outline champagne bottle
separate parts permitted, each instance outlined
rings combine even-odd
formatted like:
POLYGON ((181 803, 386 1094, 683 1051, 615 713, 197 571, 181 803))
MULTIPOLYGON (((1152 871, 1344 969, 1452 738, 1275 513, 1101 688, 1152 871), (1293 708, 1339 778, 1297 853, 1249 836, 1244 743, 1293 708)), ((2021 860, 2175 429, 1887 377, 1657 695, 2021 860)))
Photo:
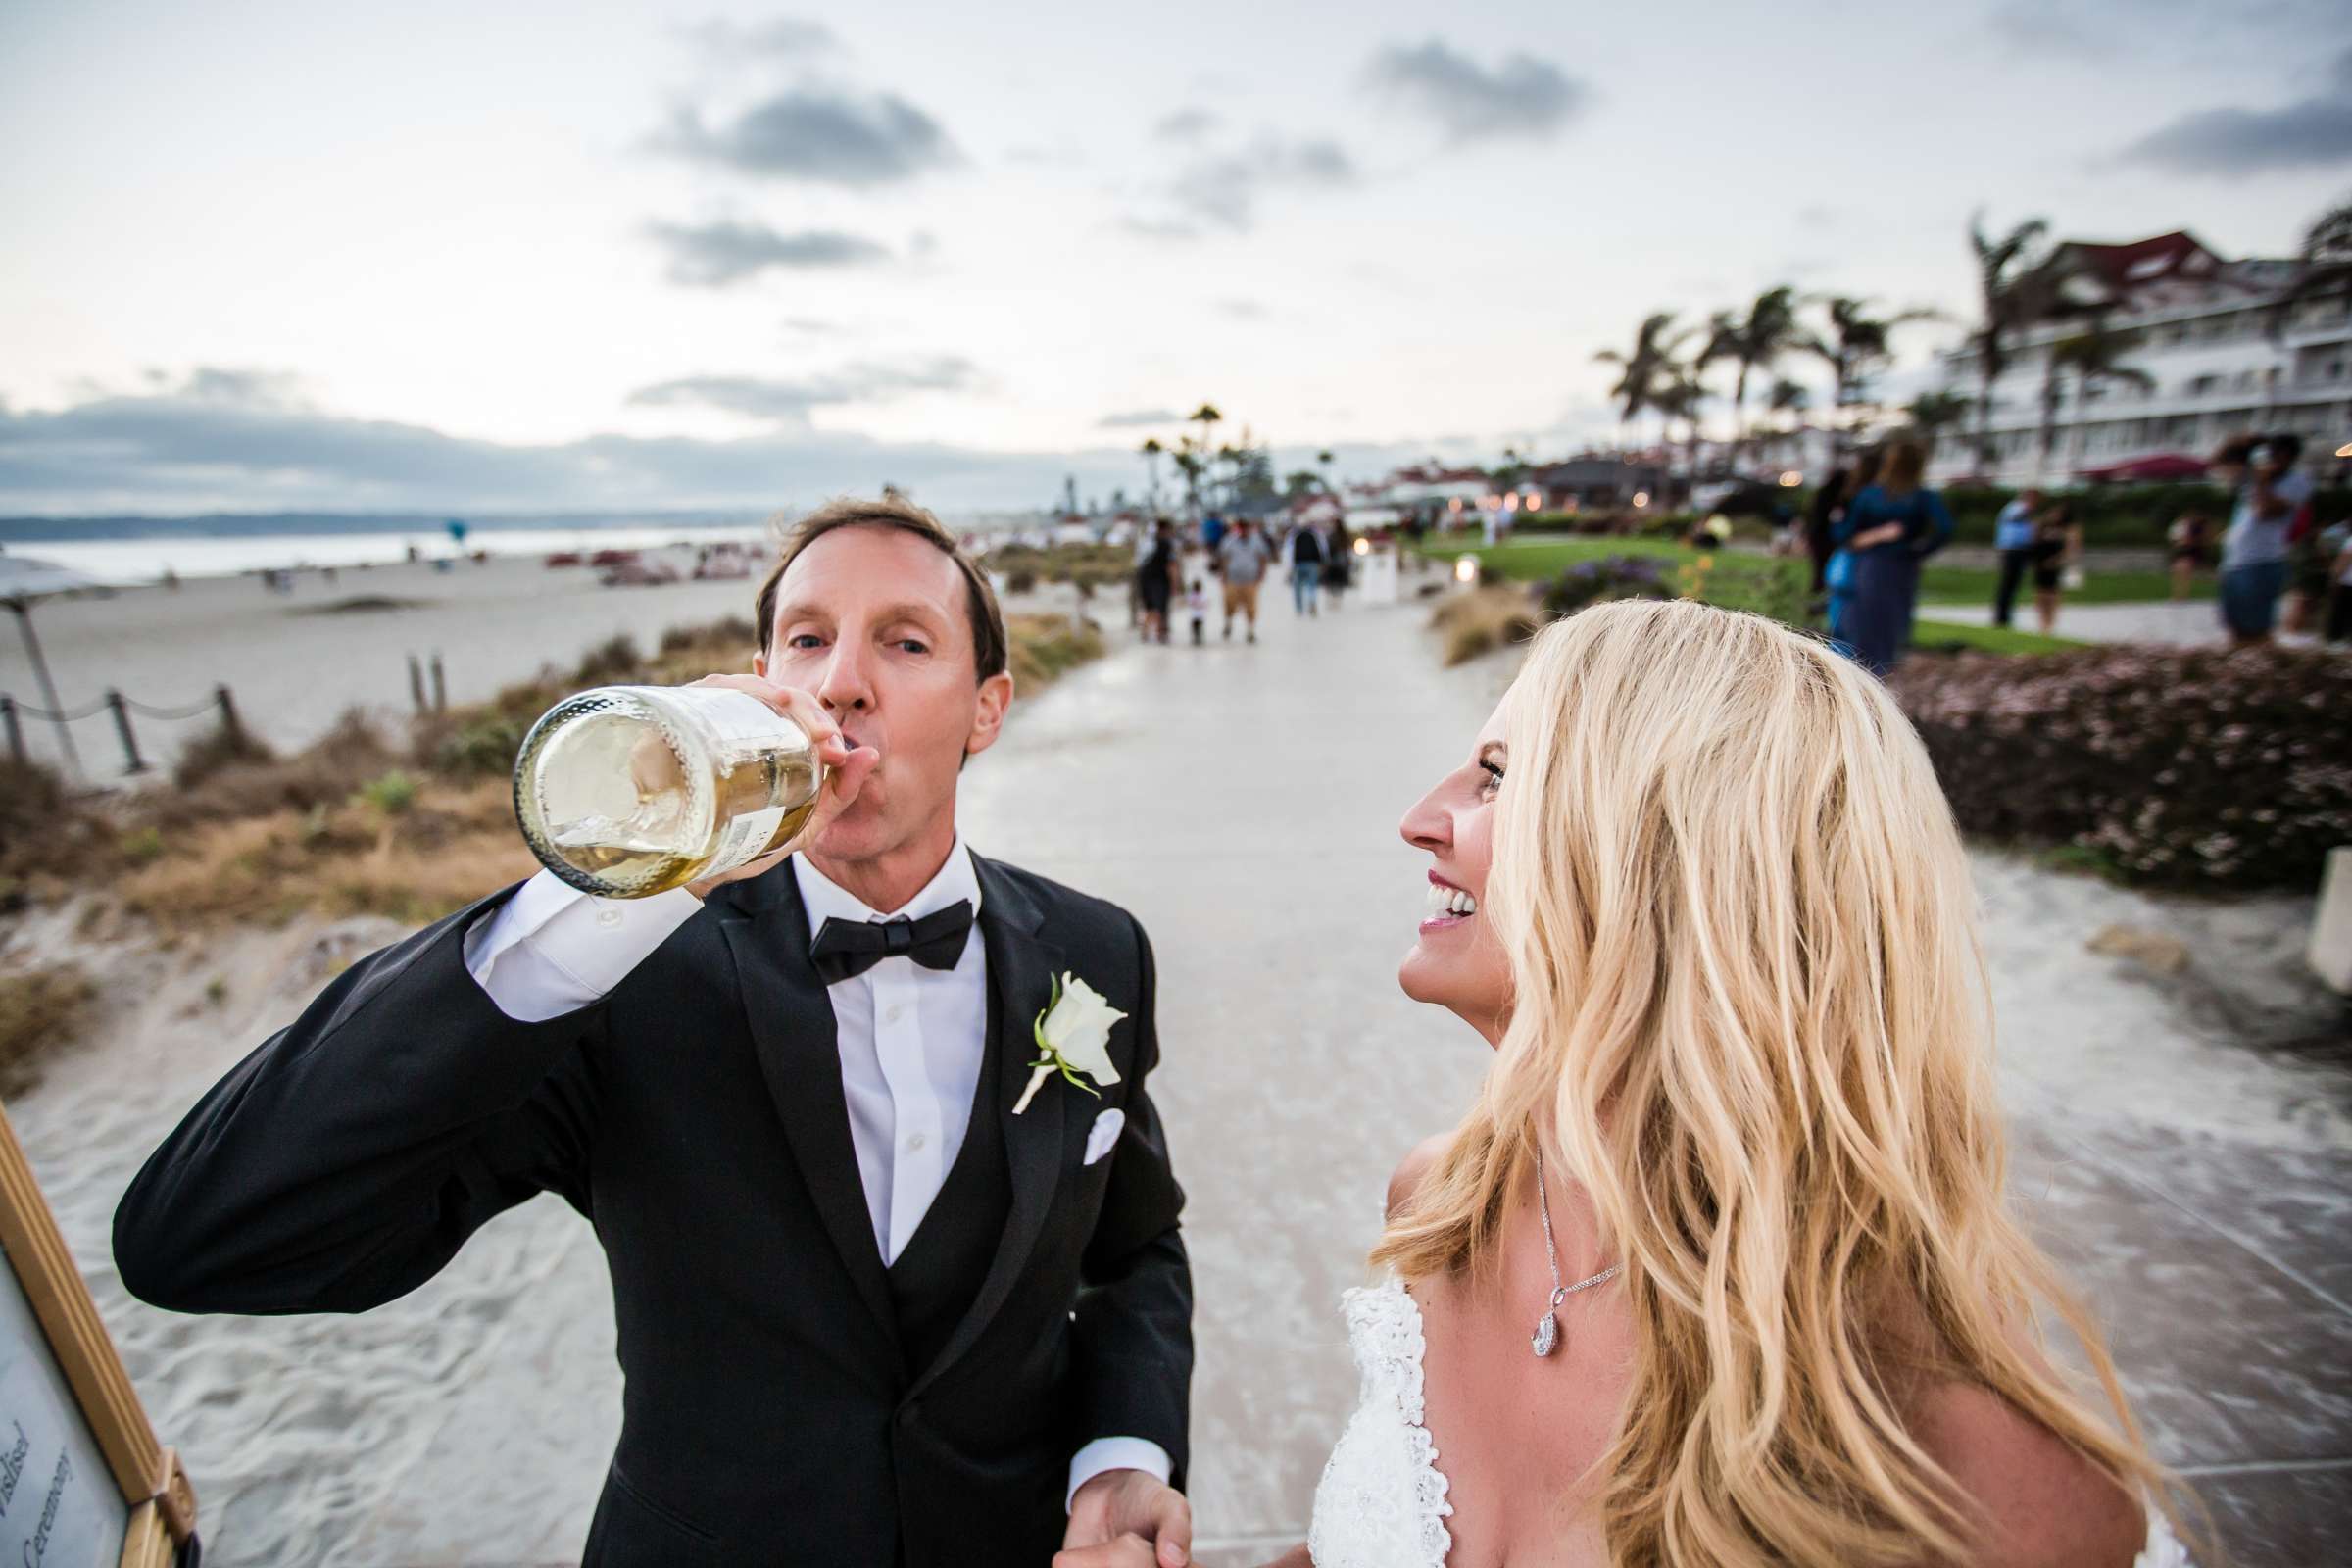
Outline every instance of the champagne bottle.
POLYGON ((541 862, 567 884, 586 892, 618 899, 650 896, 740 866, 792 840, 811 814, 826 772, 803 727, 752 695, 724 687, 674 688, 617 686, 593 689, 562 701, 539 719, 523 742, 513 778, 516 813, 526 840, 541 862))

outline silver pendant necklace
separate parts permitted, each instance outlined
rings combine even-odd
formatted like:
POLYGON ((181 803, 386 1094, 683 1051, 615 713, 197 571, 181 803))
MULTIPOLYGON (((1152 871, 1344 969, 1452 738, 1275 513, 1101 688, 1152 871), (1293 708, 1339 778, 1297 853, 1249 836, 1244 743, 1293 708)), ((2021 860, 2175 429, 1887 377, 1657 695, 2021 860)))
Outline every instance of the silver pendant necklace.
POLYGON ((1532 1339, 1533 1353, 1539 1358, 1550 1356, 1559 1348, 1561 1334, 1556 1313, 1568 1296, 1604 1283, 1622 1271, 1622 1264, 1617 1264, 1572 1285, 1562 1285, 1552 1227, 1540 1149, 1536 1155, 1540 1209, 1553 1288, 1545 1310, 1537 1322, 1532 1339))

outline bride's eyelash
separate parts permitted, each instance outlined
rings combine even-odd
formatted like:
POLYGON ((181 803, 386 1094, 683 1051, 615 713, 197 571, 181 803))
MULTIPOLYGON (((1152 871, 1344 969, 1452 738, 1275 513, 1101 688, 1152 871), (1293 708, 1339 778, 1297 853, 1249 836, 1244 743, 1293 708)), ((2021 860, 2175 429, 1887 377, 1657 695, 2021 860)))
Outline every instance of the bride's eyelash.
POLYGON ((1498 789, 1504 777, 1503 769, 1490 761, 1482 760, 1479 765, 1489 776, 1489 783, 1482 787, 1489 790, 1498 789))

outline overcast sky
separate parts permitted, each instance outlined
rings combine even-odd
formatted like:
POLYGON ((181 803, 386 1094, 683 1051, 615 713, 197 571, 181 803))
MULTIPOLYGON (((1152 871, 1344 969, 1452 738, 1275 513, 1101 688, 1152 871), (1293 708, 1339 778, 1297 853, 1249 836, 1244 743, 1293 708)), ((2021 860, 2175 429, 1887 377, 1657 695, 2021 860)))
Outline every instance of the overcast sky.
MULTIPOLYGON (((627 4, 11 3, 0 20, 0 512, 772 507, 895 481, 948 511, 1044 503, 1069 471, 1088 492, 1143 481, 1135 445, 1206 398, 1295 459, 1328 445, 1351 474, 1413 456, 1491 457, 1509 441, 1549 452, 1612 433, 1595 349, 1625 343, 1650 309, 1702 317, 1776 282, 1968 312, 1967 216, 2048 217, 2062 235, 2122 240, 2183 225, 2228 255, 2290 253, 2313 215, 2352 195, 2352 7, 2339 0, 2016 0, 1921 11, 1856 3, 1477 4, 903 5, 700 12, 627 4)), ((1909 329, 1904 359, 1919 366, 1957 326, 1909 329)))

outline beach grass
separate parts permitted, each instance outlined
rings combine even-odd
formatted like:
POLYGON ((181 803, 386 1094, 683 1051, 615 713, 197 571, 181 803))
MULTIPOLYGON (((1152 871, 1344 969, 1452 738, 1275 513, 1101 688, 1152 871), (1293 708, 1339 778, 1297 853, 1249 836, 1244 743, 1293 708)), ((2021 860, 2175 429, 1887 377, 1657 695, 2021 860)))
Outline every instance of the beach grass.
POLYGON ((1432 614, 1429 625, 1441 634, 1444 663, 1450 668, 1495 650, 1533 637, 1541 629, 1542 615, 1526 591, 1488 587, 1441 599, 1432 614))
POLYGON ((45 1058, 75 1037, 96 996, 95 986, 79 966, 69 961, 0 972, 0 1099, 15 1099, 38 1083, 45 1058))
MULTIPOLYGON (((283 756, 227 733, 189 748, 170 787, 104 797, 72 797, 44 769, 19 769, 0 813, 0 894, 22 902, 52 902, 85 891, 168 932, 284 921, 305 914, 379 914, 412 924, 439 918, 537 868, 514 823, 509 775, 521 741, 536 718, 567 694, 607 684, 679 685, 711 673, 748 672, 758 640, 749 620, 736 617, 670 630, 650 655, 624 636, 599 646, 568 669, 547 668, 482 702, 414 718, 396 729, 354 710, 318 742, 283 756)), ((1031 697, 1105 651, 1100 628, 1056 613, 1008 616, 1009 658, 1020 693, 1031 697)), ((51 1007, 63 994, 53 989, 24 995, 51 1007)))

